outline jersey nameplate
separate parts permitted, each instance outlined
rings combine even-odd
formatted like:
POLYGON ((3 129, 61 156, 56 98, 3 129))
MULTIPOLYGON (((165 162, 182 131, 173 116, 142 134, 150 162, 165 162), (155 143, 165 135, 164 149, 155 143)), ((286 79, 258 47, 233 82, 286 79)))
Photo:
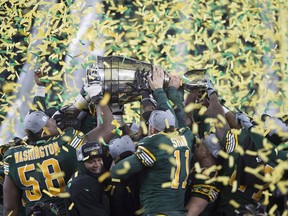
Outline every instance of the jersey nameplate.
POLYGON ((45 146, 34 146, 33 148, 24 150, 25 151, 14 152, 15 163, 27 162, 28 161, 35 160, 40 158, 44 158, 53 155, 58 154, 60 149, 58 143, 56 142, 54 142, 45 146))
POLYGON ((171 137, 170 139, 173 144, 174 149, 175 148, 180 147, 188 147, 188 145, 187 141, 184 136, 173 136, 175 137, 171 137))

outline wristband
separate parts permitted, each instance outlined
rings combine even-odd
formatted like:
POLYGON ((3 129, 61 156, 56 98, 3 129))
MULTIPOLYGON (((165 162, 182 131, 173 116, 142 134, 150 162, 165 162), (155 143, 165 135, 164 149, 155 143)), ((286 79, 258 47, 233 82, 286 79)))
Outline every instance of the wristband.
POLYGON ((77 109, 82 111, 83 109, 87 109, 88 107, 88 103, 84 97, 80 94, 75 98, 75 101, 73 105, 77 108, 77 109))

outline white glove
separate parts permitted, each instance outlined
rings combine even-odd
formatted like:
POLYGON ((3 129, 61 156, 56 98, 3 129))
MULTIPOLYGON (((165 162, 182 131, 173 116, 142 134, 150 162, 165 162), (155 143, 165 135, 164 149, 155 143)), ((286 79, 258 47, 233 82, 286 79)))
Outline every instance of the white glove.
POLYGON ((87 85, 89 84, 85 83, 83 88, 84 90, 87 94, 85 97, 85 99, 89 102, 93 97, 101 94, 102 92, 102 83, 100 82, 98 83, 94 83, 91 85, 87 85))
POLYGON ((205 79, 207 83, 207 90, 206 88, 208 98, 210 99, 210 96, 214 93, 218 94, 217 93, 217 92, 214 87, 214 86, 208 76, 206 76, 205 79))
POLYGON ((253 126, 253 125, 249 119, 245 114, 241 112, 237 112, 235 115, 235 119, 236 123, 240 124, 241 126, 247 130, 248 129, 253 126))
POLYGON ((98 98, 94 96, 100 95, 99 96, 99 98, 102 98, 102 94, 101 96, 102 90, 102 83, 99 82, 92 85, 88 85, 87 83, 84 84, 79 95, 76 98, 74 104, 75 107, 80 110, 87 109, 90 102, 92 98, 93 97, 98 98))

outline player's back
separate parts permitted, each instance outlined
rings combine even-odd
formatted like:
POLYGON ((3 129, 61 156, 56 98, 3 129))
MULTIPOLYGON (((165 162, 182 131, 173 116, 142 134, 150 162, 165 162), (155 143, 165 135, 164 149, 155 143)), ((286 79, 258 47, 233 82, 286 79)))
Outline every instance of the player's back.
POLYGON ((265 181, 258 177, 253 173, 245 172, 246 167, 252 170, 257 170, 258 174, 263 175, 263 176, 273 170, 273 164, 269 164, 263 161, 258 154, 249 154, 249 152, 257 152, 258 150, 256 145, 254 141, 246 130, 241 130, 241 134, 231 130, 227 132, 226 139, 226 145, 224 149, 228 154, 229 152, 229 157, 233 158, 233 164, 229 163, 229 159, 225 159, 221 158, 221 164, 222 168, 220 171, 220 175, 229 177, 229 181, 227 185, 222 186, 221 190, 221 194, 220 198, 219 207, 221 214, 236 215, 235 207, 231 205, 231 200, 236 200, 239 205, 237 211, 242 211, 246 210, 246 205, 252 204, 256 206, 262 195, 262 192, 266 189, 267 185, 265 181), (237 151, 238 145, 242 148, 243 153, 237 151), (237 190, 233 192, 233 188, 235 183, 237 183, 237 190), (263 167, 260 172, 260 167, 263 167))
POLYGON ((16 185, 22 192, 22 198, 25 205, 26 213, 27 214, 30 208, 38 202, 51 203, 55 203, 61 212, 65 212, 65 207, 63 199, 59 197, 64 190, 67 182, 77 167, 76 151, 72 144, 78 145, 82 143, 83 137, 80 132, 73 130, 69 130, 60 136, 44 140, 38 141, 36 146, 28 145, 13 147, 8 150, 5 155, 5 162, 4 166, 6 174, 12 178, 16 185))
POLYGON ((186 136, 177 132, 173 133, 161 133, 145 138, 138 148, 142 149, 146 154, 148 161, 148 157, 154 161, 153 165, 144 170, 141 174, 141 202, 145 208, 145 213, 152 213, 168 211, 184 211, 184 196, 190 168, 191 153, 190 149, 192 144, 192 135, 186 136))

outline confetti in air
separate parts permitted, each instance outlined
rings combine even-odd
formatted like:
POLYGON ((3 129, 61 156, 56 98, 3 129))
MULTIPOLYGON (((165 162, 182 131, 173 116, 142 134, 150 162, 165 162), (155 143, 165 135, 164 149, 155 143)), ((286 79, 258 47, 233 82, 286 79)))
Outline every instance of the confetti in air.
MULTIPOLYGON (((253 117, 258 125, 253 129, 257 134, 266 135, 272 130, 264 130, 260 115, 272 111, 278 118, 287 114, 288 102, 287 98, 288 90, 288 42, 287 15, 288 7, 287 0, 266 0, 260 1, 238 0, 204 0, 191 0, 187 1, 175 0, 117 1, 111 0, 95 1, 92 5, 88 5, 85 0, 50 1, 42 0, 2 0, 0 4, 1 24, 0 53, 0 112, 1 140, 11 139, 8 135, 23 134, 23 110, 36 109, 36 105, 31 103, 36 89, 33 85, 33 72, 37 67, 46 72, 41 79, 48 94, 46 98, 47 107, 59 108, 72 102, 79 92, 78 84, 83 82, 77 71, 84 71, 95 62, 95 51, 103 51, 103 56, 116 55, 132 58, 162 66, 167 72, 183 75, 187 70, 205 68, 215 87, 219 96, 225 100, 225 106, 231 110, 239 109, 253 117), (99 16, 89 21, 89 25, 81 34, 83 20, 92 14, 99 16), (77 52, 70 51, 72 46, 77 47, 77 52)), ((246 168, 244 172, 271 184, 270 189, 275 190, 276 185, 283 193, 288 183, 279 181, 288 164, 282 161, 272 174, 262 174, 260 169, 246 168)), ((258 156, 268 163, 270 154, 278 155, 284 144, 274 149, 268 144, 259 150, 245 150, 239 145, 235 146, 235 152, 240 155, 258 156)), ((133 102, 125 107, 125 122, 138 124, 146 136, 148 130, 140 115, 141 107, 139 103, 133 102)), ((197 109, 202 117, 207 110, 198 104, 190 104, 185 107, 186 113, 197 109)), ((219 115, 217 119, 206 119, 206 123, 222 127, 227 120, 219 115)), ((233 167, 235 159, 226 152, 221 150, 218 157, 228 160, 229 167, 233 167)), ((106 92, 100 102, 101 106, 108 104, 113 96, 106 92)), ((219 176, 212 180, 228 185, 229 179, 225 176, 219 176)), ((207 179, 201 172, 201 166, 197 162, 195 168, 200 178, 207 179)), ((131 168, 131 164, 125 163, 119 174, 124 174, 131 168)), ((115 128, 114 134, 121 136, 122 132, 119 128, 118 123, 114 121, 115 128)), ((165 144, 159 144, 163 152, 172 152, 165 144)), ((200 131, 199 125, 193 125, 192 130, 195 135, 200 131)), ((236 208, 240 205, 236 200, 231 200, 229 204, 236 208)), ((269 215, 275 213, 277 206, 273 205, 269 211, 269 215)), ((38 162, 35 167, 40 173, 43 169, 38 162)), ((232 183, 233 192, 237 191, 237 182, 232 183)), ((65 173, 59 172, 53 178, 63 177, 65 173)), ((72 137, 65 136, 62 142, 68 142, 72 137)), ((53 196, 50 191, 42 190, 47 196, 53 196)), ((101 182, 109 177, 107 173, 101 177, 101 182)), ((62 146, 61 150, 69 153, 68 147, 62 146)), ((162 188, 170 187, 169 183, 163 183, 162 188)), ((269 193, 264 192, 266 204, 269 193)), ((287 137, 287 132, 283 131, 279 134, 287 137)), ((64 192, 59 197, 69 197, 64 192)), ((105 67, 109 68, 110 64, 104 62, 105 67)), ((42 103, 37 105, 44 110, 42 103)), ((205 172, 211 173, 214 168, 205 172)), ((73 202, 68 209, 72 210, 73 202)), ((102 138, 101 143, 107 145, 102 138)), ((101 116, 100 124, 104 123, 101 116)))

